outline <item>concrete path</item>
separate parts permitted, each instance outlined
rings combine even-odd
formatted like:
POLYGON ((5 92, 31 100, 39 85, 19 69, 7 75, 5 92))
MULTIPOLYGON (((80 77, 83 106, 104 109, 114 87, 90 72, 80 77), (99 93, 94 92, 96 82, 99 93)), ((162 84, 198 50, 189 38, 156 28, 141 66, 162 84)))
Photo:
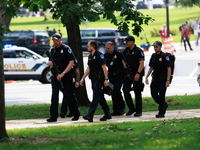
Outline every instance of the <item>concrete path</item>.
POLYGON ((71 121, 71 118, 58 118, 57 122, 50 123, 46 122, 46 119, 48 118, 34 119, 28 119, 16 120, 12 120, 6 121, 6 129, 13 129, 32 128, 36 128, 52 126, 64 125, 68 125, 87 124, 102 123, 121 122, 126 122, 145 121, 157 121, 161 120, 174 119, 191 118, 196 117, 200 118, 200 109, 190 109, 186 110, 167 110, 165 116, 166 117, 161 119, 159 118, 155 118, 155 115, 159 112, 157 111, 143 112, 143 115, 140 117, 128 116, 122 115, 124 116, 115 116, 105 122, 98 121, 103 116, 101 115, 95 115, 92 123, 87 121, 82 118, 82 115, 78 121, 71 121))

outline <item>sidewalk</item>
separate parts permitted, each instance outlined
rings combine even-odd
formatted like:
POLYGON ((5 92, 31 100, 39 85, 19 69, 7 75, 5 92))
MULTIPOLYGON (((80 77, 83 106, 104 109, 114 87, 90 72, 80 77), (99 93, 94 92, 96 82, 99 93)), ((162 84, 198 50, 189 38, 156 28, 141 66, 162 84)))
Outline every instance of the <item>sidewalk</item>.
POLYGON ((163 120, 174 119, 191 118, 196 117, 200 118, 200 109, 188 109, 186 110, 167 110, 165 116, 166 117, 161 119, 159 118, 155 118, 155 115, 159 112, 157 111, 143 112, 143 115, 140 117, 128 116, 122 115, 124 116, 113 116, 112 119, 108 120, 104 122, 98 120, 104 115, 95 115, 92 123, 85 120, 84 120, 81 115, 80 118, 78 121, 71 121, 71 118, 58 118, 57 122, 50 123, 46 122, 46 119, 48 118, 33 119, 13 120, 6 121, 6 129, 13 129, 32 128, 36 128, 52 126, 64 125, 68 125, 87 124, 102 123, 121 122, 126 122, 145 121, 156 121, 163 120))

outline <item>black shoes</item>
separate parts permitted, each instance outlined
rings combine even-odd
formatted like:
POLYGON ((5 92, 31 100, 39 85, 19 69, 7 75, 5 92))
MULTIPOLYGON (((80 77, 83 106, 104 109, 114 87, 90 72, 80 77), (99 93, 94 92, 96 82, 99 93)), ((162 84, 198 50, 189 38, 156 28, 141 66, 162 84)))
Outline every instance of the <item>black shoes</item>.
POLYGON ((156 118, 162 118, 166 116, 159 114, 158 114, 157 113, 156 118))
POLYGON ((84 119, 90 121, 88 122, 93 122, 93 117, 92 117, 88 115, 84 115, 83 118, 84 119))
POLYGON ((142 116, 142 113, 136 113, 135 112, 134 117, 138 117, 142 116))
POLYGON ((72 121, 78 121, 79 120, 79 116, 74 116, 72 119, 72 121))
POLYGON ((63 118, 65 118, 65 115, 62 113, 60 113, 60 117, 63 118))
POLYGON ((57 122, 57 119, 50 118, 46 120, 48 121, 46 122, 57 122))
POLYGON ((127 114, 126 112, 126 116, 128 116, 132 115, 135 111, 133 110, 129 110, 127 114))
POLYGON ((111 115, 109 114, 110 115, 106 114, 101 118, 100 117, 100 121, 107 121, 107 119, 112 119, 111 115))
POLYGON ((73 116, 70 112, 66 117, 73 117, 74 115, 73 116))
POLYGON ((116 112, 111 113, 111 116, 120 116, 124 115, 125 111, 123 110, 124 111, 116 112))

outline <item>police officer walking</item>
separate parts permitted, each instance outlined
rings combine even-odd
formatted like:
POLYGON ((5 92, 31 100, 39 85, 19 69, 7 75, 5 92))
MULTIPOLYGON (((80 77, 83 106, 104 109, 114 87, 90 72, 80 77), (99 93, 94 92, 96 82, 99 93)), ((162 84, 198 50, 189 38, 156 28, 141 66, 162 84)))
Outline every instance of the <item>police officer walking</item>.
MULTIPOLYGON (((74 86, 73 94, 75 98, 76 101, 75 102, 78 108, 78 103, 75 93, 76 93, 76 89, 79 87, 80 75, 78 64, 78 62, 76 58, 75 57, 74 64, 74 65, 72 69, 73 71, 73 88, 74 86)), ((69 105, 69 115, 68 113, 67 117, 73 117, 74 116, 73 107, 70 102, 69 105)))
MULTIPOLYGON (((64 44, 62 44, 62 40, 60 34, 56 33, 52 36, 52 37, 54 44, 54 46, 56 46, 51 49, 51 55, 54 61, 59 72, 58 76, 57 74, 56 76, 55 71, 53 73, 54 75, 51 82, 52 88, 52 95, 51 100, 50 113, 51 117, 46 121, 49 122, 56 122, 58 117, 58 110, 59 96, 59 92, 60 88, 59 81, 63 81, 62 82, 64 86, 63 97, 60 116, 64 118, 67 112, 67 107, 71 102, 75 115, 74 113, 74 118, 71 120, 75 121, 79 119, 79 114, 80 116, 79 110, 75 102, 73 92, 73 87, 72 89, 73 84, 72 80, 73 78, 72 74, 70 70, 71 70, 74 64, 74 59, 75 59, 72 51, 70 47, 64 44)), ((53 64, 51 60, 47 63, 53 68, 53 64)))
POLYGON ((124 68, 125 68, 132 71, 130 71, 131 73, 134 81, 130 81, 130 74, 125 75, 123 89, 125 100, 129 109, 128 113, 126 113, 127 116, 131 115, 135 112, 137 112, 133 115, 136 117, 142 116, 142 96, 141 92, 143 91, 144 85, 142 82, 142 78, 144 74, 144 54, 142 50, 138 47, 135 44, 135 38, 132 36, 128 36, 125 38, 126 42, 126 48, 123 52, 124 59, 125 63, 124 64, 124 68), (135 94, 136 109, 134 106, 131 95, 130 93, 132 89, 131 86, 134 82, 135 83, 133 89, 133 90, 135 94), (129 65, 129 69, 128 67, 129 65))
POLYGON ((84 115, 83 117, 84 119, 90 121, 88 122, 93 122, 93 117, 95 112, 99 102, 104 112, 104 115, 101 119, 100 117, 100 121, 105 121, 112 118, 110 114, 109 106, 108 106, 106 101, 104 97, 104 94, 102 90, 103 85, 108 86, 108 75, 106 67, 106 63, 104 57, 104 55, 98 51, 97 50, 98 45, 97 41, 93 40, 89 40, 88 43, 87 48, 89 53, 90 52, 91 53, 88 58, 88 66, 80 82, 80 85, 83 86, 84 79, 85 79, 88 74, 90 79, 91 79, 92 85, 93 95, 93 99, 87 115, 84 115))
POLYGON ((124 74, 123 70, 124 70, 123 66, 124 62, 122 63, 123 60, 122 57, 121 53, 120 53, 114 49, 114 45, 113 42, 109 41, 105 43, 105 45, 107 53, 103 56, 105 56, 106 64, 108 68, 108 76, 110 83, 111 83, 115 86, 114 87, 113 91, 111 95, 113 103, 113 113, 110 114, 113 116, 123 115, 125 112, 125 103, 122 96, 121 91, 122 84, 123 82, 124 74))
POLYGON ((152 72, 152 81, 150 86, 151 92, 151 94, 156 103, 159 104, 159 112, 156 116, 156 118, 161 118, 165 115, 168 105, 165 101, 165 95, 167 87, 169 87, 170 83, 171 71, 171 63, 169 58, 166 54, 161 51, 162 45, 163 44, 159 41, 155 41, 153 45, 154 47, 155 53, 151 56, 149 64, 150 67, 146 76, 146 80, 145 83, 148 84, 149 84, 148 79, 149 76, 152 72))

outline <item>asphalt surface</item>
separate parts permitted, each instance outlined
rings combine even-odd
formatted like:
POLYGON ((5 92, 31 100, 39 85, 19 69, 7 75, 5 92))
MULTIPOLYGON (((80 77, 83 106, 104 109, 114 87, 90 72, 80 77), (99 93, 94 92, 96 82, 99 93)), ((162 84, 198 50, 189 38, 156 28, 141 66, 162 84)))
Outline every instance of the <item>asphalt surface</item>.
MULTIPOLYGON (((193 50, 194 51, 189 51, 185 52, 183 45, 184 44, 176 43, 175 42, 174 46, 176 50, 175 55, 177 59, 185 59, 193 61, 193 63, 188 65, 184 64, 183 66, 180 62, 180 67, 178 68, 182 69, 175 72, 175 77, 173 81, 174 83, 180 81, 179 86, 191 85, 184 79, 191 78, 193 79, 188 82, 194 81, 192 82, 196 82, 195 88, 194 86, 185 87, 190 91, 191 90, 190 94, 199 94, 198 89, 200 92, 198 85, 196 81, 196 76, 198 72, 197 63, 200 59, 200 50, 198 46, 195 46, 195 42, 193 40, 191 43, 193 50), (196 89, 198 88, 195 92, 192 92, 192 89, 196 89), (182 77, 182 72, 186 71, 184 72, 186 72, 182 77), (184 78, 181 81, 180 78, 184 78)), ((14 129, 19 128, 17 129, 26 128, 36 128, 52 126, 65 125, 87 124, 87 123, 91 124, 96 123, 105 123, 98 120, 103 116, 101 115, 95 115, 93 121, 95 122, 91 123, 90 123, 86 120, 84 120, 81 115, 78 121, 71 121, 71 118, 58 118, 57 122, 50 123, 46 122, 46 118, 34 119, 12 120, 6 121, 6 129, 14 129)), ((106 123, 109 122, 126 122, 141 121, 162 120, 172 119, 191 118, 196 117, 200 118, 200 109, 190 109, 186 110, 166 110, 165 118, 159 119, 154 116, 159 112, 157 111, 145 112, 144 111, 142 117, 126 116, 127 115, 120 116, 116 116, 112 117, 112 119, 106 121, 106 123)), ((174 94, 166 94, 169 95, 181 95, 188 94, 184 92, 186 91, 180 91, 178 86, 173 87, 173 83, 172 85, 172 91, 170 92, 170 88, 169 88, 167 93, 173 93, 174 94)), ((152 46, 147 53, 146 51, 145 54, 146 60, 150 58, 151 54, 155 51, 154 50, 152 46)), ((150 93, 149 88, 145 88, 149 90, 143 93, 150 93)), ((144 94, 143 96, 148 96, 144 94)))

